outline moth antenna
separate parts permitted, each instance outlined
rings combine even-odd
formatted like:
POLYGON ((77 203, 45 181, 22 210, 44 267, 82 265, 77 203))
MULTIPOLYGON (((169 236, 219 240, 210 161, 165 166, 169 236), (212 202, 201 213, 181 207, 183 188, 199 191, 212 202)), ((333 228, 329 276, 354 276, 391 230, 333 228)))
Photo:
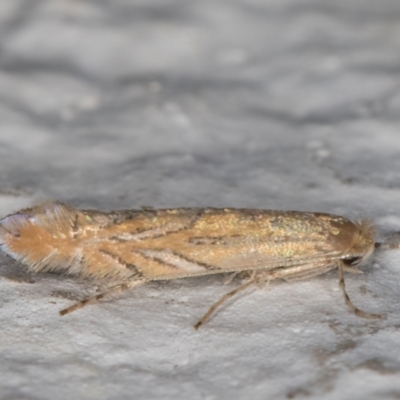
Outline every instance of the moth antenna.
POLYGON ((121 293, 136 286, 139 286, 144 284, 148 281, 144 280, 137 280, 132 279, 132 280, 111 287, 107 290, 99 294, 87 298, 74 304, 71 306, 64 309, 59 312, 61 316, 71 313, 76 310, 80 309, 88 305, 97 303, 100 300, 107 296, 121 293))
POLYGON ((344 296, 346 305, 354 312, 354 314, 360 317, 370 319, 380 319, 384 316, 377 314, 369 313, 361 310, 354 305, 350 299, 345 287, 344 275, 343 272, 344 266, 342 262, 339 262, 338 266, 339 284, 344 296))
POLYGON ((378 249, 383 249, 381 250, 390 249, 395 249, 400 248, 400 243, 390 243, 378 242, 376 243, 375 244, 375 248, 378 249))
POLYGON ((233 296, 241 291, 242 291, 256 282, 256 279, 254 279, 254 274, 253 272, 252 278, 247 282, 222 296, 217 302, 212 305, 209 309, 203 316, 194 326, 194 327, 197 331, 199 327, 205 323, 220 305, 233 296))

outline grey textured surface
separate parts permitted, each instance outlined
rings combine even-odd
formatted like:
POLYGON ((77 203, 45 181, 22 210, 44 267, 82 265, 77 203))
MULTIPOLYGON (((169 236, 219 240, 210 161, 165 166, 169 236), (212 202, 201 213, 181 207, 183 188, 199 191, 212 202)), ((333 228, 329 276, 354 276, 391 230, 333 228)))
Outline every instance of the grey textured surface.
MULTIPOLYGON (((85 1, 1 0, 0 9, 0 211, 3 215, 45 199, 59 199, 75 206, 106 209, 119 208, 197 206, 223 206, 305 210, 337 213, 349 217, 370 216, 385 233, 400 230, 400 56, 400 5, 398 1, 264 0, 210 1, 108 0, 85 1)), ((33 285, 20 267, 3 256, 1 263, 0 296, 0 399, 303 399, 394 399, 400 397, 400 252, 380 252, 365 266, 365 275, 347 277, 348 290, 354 302, 365 310, 387 314, 386 321, 364 321, 347 312, 334 273, 306 282, 270 285, 269 290, 252 290, 223 307, 205 327, 197 332, 191 326, 206 309, 228 289, 215 277, 153 284, 62 318, 56 312, 94 289, 90 283, 48 275, 34 277, 33 285)))

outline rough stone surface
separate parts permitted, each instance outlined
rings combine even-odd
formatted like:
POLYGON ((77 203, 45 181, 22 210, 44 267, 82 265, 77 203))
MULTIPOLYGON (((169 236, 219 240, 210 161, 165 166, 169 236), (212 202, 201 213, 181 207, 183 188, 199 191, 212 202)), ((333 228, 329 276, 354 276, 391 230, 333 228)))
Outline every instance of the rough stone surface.
MULTIPOLYGON (((398 0, 214 0, 210 1, 166 0, 1 0, 0 7, 0 214, 4 215, 45 199, 59 199, 77 207, 109 209, 118 208, 197 206, 248 207, 332 212, 352 218, 368 215, 385 234, 400 231, 400 8, 398 0)), ((91 284, 53 275, 28 276, 19 265, 2 256, 0 273, 0 399, 28 399, 209 399, 394 399, 400 397, 400 251, 379 251, 364 268, 365 275, 348 275, 347 286, 353 301, 364 310, 388 315, 384 321, 361 320, 346 310, 335 272, 309 281, 271 284, 267 290, 254 288, 223 307, 208 324, 196 332, 192 326, 214 301, 238 282, 223 287, 221 279, 213 277, 152 284, 61 318, 57 311, 96 289, 91 284)))

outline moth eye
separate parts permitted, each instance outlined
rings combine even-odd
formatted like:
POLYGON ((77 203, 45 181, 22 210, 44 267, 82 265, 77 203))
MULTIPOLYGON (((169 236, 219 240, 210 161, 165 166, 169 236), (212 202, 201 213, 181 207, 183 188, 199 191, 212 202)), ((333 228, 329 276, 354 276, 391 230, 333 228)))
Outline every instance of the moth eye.
POLYGON ((358 257, 353 257, 345 259, 346 264, 351 265, 355 265, 359 264, 362 260, 362 257, 360 256, 356 256, 358 257))

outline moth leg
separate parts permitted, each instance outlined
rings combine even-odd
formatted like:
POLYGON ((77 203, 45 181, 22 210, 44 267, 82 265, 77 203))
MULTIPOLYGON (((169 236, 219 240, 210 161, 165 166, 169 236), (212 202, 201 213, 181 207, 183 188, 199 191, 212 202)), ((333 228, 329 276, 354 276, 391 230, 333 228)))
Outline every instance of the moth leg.
POLYGON ((209 309, 203 316, 194 326, 196 330, 207 321, 210 317, 220 305, 233 296, 238 293, 242 291, 256 282, 255 275, 255 271, 254 271, 249 281, 245 283, 231 291, 227 293, 223 296, 209 308, 209 309))
POLYGON ((323 274, 328 272, 334 268, 335 268, 335 265, 323 263, 324 264, 319 264, 311 265, 312 268, 308 269, 304 269, 303 271, 294 271, 293 273, 283 277, 284 280, 288 282, 293 282, 297 281, 308 280, 315 277, 323 274))
POLYGON ((236 271, 238 272, 235 272, 226 277, 223 281, 224 286, 225 285, 229 285, 240 273, 240 271, 236 271))
POLYGON ((262 270, 258 273, 257 277, 259 281, 270 281, 276 279, 282 279, 288 282, 310 279, 314 277, 325 273, 334 268, 336 268, 336 264, 330 264, 326 262, 313 263, 294 266, 281 269, 262 271, 262 270))
POLYGON ((117 294, 125 291, 134 287, 139 286, 144 284, 148 281, 146 280, 131 279, 123 283, 113 286, 109 288, 103 292, 94 296, 89 297, 83 300, 76 303, 71 306, 64 309, 59 312, 61 316, 68 314, 74 311, 84 307, 84 306, 96 303, 103 298, 107 296, 117 294))
POLYGON ((347 293, 345 286, 345 284, 343 272, 344 266, 342 262, 338 263, 339 285, 344 295, 346 305, 358 316, 369 319, 378 319, 382 318, 382 316, 378 314, 369 313, 361 310, 354 305, 350 299, 347 293))
POLYGON ((347 272, 354 274, 362 274, 365 273, 361 270, 355 267, 347 266, 348 265, 343 265, 343 269, 346 273, 347 272))

